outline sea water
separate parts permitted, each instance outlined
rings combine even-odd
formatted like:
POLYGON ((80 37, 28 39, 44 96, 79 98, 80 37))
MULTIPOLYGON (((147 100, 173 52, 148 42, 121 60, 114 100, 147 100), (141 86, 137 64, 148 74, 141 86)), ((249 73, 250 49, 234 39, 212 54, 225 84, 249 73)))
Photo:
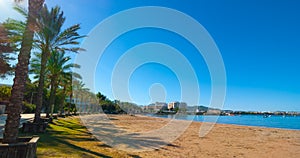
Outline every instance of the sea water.
POLYGON ((198 122, 214 122, 224 124, 244 125, 245 126, 258 126, 262 127, 279 128, 287 129, 300 130, 300 116, 290 116, 272 115, 265 117, 262 115, 242 115, 228 116, 198 115, 158 115, 152 114, 148 116, 150 116, 164 118, 178 119, 185 120, 192 120, 198 122))

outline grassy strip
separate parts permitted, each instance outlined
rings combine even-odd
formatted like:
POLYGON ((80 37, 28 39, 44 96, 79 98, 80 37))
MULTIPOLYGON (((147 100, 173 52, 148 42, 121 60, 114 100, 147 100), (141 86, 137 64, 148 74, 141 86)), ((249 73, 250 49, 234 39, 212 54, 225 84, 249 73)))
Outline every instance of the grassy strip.
MULTIPOLYGON (((43 134, 39 134, 40 139, 38 142, 37 157, 61 157, 59 158, 65 157, 80 158, 85 157, 89 158, 90 157, 136 157, 125 152, 116 150, 106 145, 105 144, 94 139, 84 126, 80 123, 80 119, 77 117, 68 117, 66 118, 61 118, 55 121, 47 127, 47 132, 43 134)), ((26 134, 22 133, 21 135, 25 136, 33 135, 31 134, 26 134)))

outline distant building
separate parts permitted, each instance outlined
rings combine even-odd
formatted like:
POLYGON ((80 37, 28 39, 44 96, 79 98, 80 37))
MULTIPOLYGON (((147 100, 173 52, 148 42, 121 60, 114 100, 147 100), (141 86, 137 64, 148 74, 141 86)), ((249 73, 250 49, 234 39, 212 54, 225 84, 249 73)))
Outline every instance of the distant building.
POLYGON ((178 102, 170 102, 168 105, 168 109, 171 110, 172 109, 179 108, 180 103, 178 102))

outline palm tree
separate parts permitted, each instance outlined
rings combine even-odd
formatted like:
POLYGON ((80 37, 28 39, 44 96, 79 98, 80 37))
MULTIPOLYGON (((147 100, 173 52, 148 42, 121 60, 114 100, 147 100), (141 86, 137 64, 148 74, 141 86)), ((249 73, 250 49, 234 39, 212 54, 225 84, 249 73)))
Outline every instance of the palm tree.
POLYGON ((97 95, 89 91, 87 91, 86 94, 86 101, 87 99, 86 104, 90 105, 89 106, 89 112, 94 113, 98 112, 99 110, 99 108, 98 103, 99 103, 97 95))
POLYGON ((77 46, 79 43, 77 40, 85 36, 81 36, 76 32, 80 29, 80 25, 78 24, 72 26, 61 32, 61 28, 65 21, 65 17, 63 16, 63 12, 61 12, 59 7, 57 6, 53 8, 49 12, 47 6, 44 6, 41 11, 41 15, 39 21, 39 30, 36 35, 37 35, 37 46, 41 51, 41 63, 38 88, 37 105, 36 109, 34 122, 39 122, 40 118, 41 111, 43 98, 44 78, 46 69, 47 61, 50 56, 52 51, 67 52, 73 52, 78 53, 81 49, 77 46))
MULTIPOLYGON (((81 79, 81 76, 77 73, 72 72, 71 69, 74 68, 80 68, 80 66, 76 64, 69 63, 71 59, 69 56, 65 56, 64 52, 60 53, 56 51, 53 51, 48 59, 46 68, 45 73, 46 78, 45 83, 45 87, 50 87, 50 94, 49 103, 46 107, 46 110, 48 117, 49 115, 51 107, 52 109, 51 105, 53 105, 55 101, 55 96, 57 88, 60 86, 62 87, 62 91, 61 92, 63 96, 60 102, 62 106, 63 104, 67 94, 69 96, 71 92, 72 80, 72 78, 79 79, 81 79)), ((34 57, 31 61, 30 67, 31 66, 30 72, 36 75, 34 77, 35 79, 39 78, 39 73, 41 65, 41 53, 35 52, 35 59, 34 57)), ((63 107, 60 107, 61 111, 63 107)))
MULTIPOLYGON (((63 96, 60 101, 59 113, 60 111, 59 115, 63 115, 62 114, 64 110, 65 100, 67 97, 68 96, 71 100, 72 98, 72 74, 67 74, 60 80, 60 84, 62 87, 62 92, 63 96)), ((78 77, 81 78, 81 77, 82 76, 78 77)))
POLYGON ((99 100, 100 101, 104 101, 108 98, 100 92, 99 91, 96 95, 96 96, 99 100))
POLYGON ((72 103, 73 95, 73 84, 72 86, 73 79, 76 80, 80 80, 82 79, 81 75, 77 73, 72 72, 70 73, 65 73, 62 77, 60 81, 60 85, 63 89, 62 91, 63 97, 61 98, 60 105, 60 113, 61 115, 65 104, 65 98, 68 96, 70 100, 70 104, 72 103))
MULTIPOLYGON (((60 114, 61 116, 64 109, 65 102, 65 98, 68 96, 70 101, 70 105, 72 103, 73 95, 72 89, 73 89, 72 83, 73 77, 72 75, 67 75, 63 77, 61 81, 61 85, 63 88, 63 96, 60 102, 60 114)), ((77 77, 81 79, 81 75, 80 77, 77 77)))
POLYGON ((49 104, 50 108, 48 108, 47 114, 48 116, 51 108, 51 115, 52 117, 55 100, 56 89, 58 88, 60 81, 65 79, 66 78, 68 79, 71 75, 76 76, 76 77, 81 75, 74 73, 72 73, 71 68, 80 68, 80 66, 76 64, 71 63, 67 63, 69 62, 71 58, 69 56, 65 56, 65 54, 66 53, 62 52, 53 51, 48 61, 47 68, 49 70, 50 88, 51 86, 49 104))
MULTIPOLYGON (((74 103, 77 104, 75 103, 80 104, 76 106, 79 106, 79 109, 82 109, 80 110, 84 109, 83 104, 84 99, 83 98, 85 94, 85 93, 89 91, 89 89, 84 87, 86 85, 81 81, 77 80, 73 80, 73 85, 72 83, 73 88, 72 92, 75 97, 76 102, 74 103)), ((70 114, 70 108, 71 110, 70 103, 68 109, 68 114, 70 114)))
POLYGON ((44 0, 28 0, 28 16, 26 24, 26 28, 23 35, 21 47, 20 52, 18 56, 18 63, 15 69, 15 76, 13 85, 12 89, 12 93, 9 104, 6 108, 7 117, 5 126, 5 130, 3 136, 3 143, 16 143, 18 135, 18 129, 20 121, 20 116, 22 108, 22 103, 24 95, 25 87, 28 74, 28 69, 30 54, 32 48, 33 38, 34 33, 36 29, 36 21, 38 14, 41 9, 43 4, 44 4, 44 0))

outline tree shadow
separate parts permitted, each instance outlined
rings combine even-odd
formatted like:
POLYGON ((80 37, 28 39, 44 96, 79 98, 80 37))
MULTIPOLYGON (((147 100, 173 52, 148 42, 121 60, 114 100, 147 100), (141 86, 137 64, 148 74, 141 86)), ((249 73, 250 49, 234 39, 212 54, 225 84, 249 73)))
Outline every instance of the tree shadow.
POLYGON ((112 147, 106 144, 101 144, 97 146, 107 148, 112 148, 112 147))
POLYGON ((143 158, 137 155, 129 154, 129 156, 131 156, 133 158, 143 158))
POLYGON ((58 123, 53 122, 53 124, 58 125, 63 125, 63 127, 67 128, 72 130, 85 129, 85 127, 81 125, 79 125, 76 123, 66 120, 60 120, 60 122, 58 123))
POLYGON ((162 146, 167 146, 178 147, 178 146, 170 144, 170 142, 168 142, 161 137, 153 136, 153 134, 132 132, 125 131, 124 128, 120 128, 116 127, 113 123, 111 123, 109 118, 102 117, 98 115, 97 117, 93 116, 85 116, 82 120, 85 125, 90 132, 99 140, 103 142, 108 146, 110 146, 116 148, 120 150, 129 151, 135 151, 133 152, 140 151, 148 151, 158 149, 164 147, 162 146))
MULTIPOLYGON (((38 148, 40 147, 47 148, 49 147, 64 153, 68 152, 71 149, 75 150, 77 154, 78 153, 83 154, 86 158, 88 155, 86 154, 90 154, 94 156, 92 157, 104 157, 108 158, 112 157, 101 153, 90 150, 87 148, 76 145, 76 143, 72 143, 72 141, 77 142, 82 142, 86 141, 89 142, 97 140, 91 136, 87 131, 85 127, 79 125, 72 122, 64 120, 60 120, 47 127, 47 132, 42 134, 39 134, 40 139, 38 143, 38 148), (73 128, 77 126, 81 127, 78 129, 85 129, 85 131, 79 130, 75 130, 77 129, 73 128)), ((22 133, 20 130, 20 135, 22 136, 33 135, 30 133, 22 133)))
POLYGON ((54 140, 60 143, 67 145, 67 146, 76 150, 92 154, 98 157, 113 158, 111 157, 97 152, 91 151, 91 150, 80 147, 68 142, 69 141, 64 141, 63 139, 55 138, 54 139, 54 140))

